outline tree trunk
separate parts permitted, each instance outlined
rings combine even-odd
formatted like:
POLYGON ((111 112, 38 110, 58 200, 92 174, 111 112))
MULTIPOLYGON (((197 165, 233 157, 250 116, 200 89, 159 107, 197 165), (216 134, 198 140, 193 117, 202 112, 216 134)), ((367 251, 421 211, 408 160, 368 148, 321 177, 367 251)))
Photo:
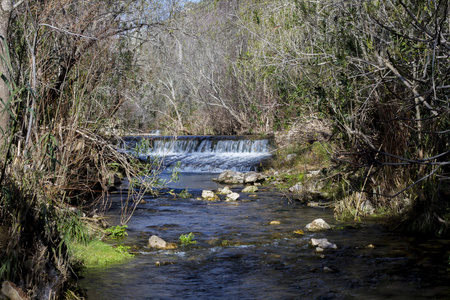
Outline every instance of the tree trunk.
POLYGON ((7 53, 6 43, 9 20, 11 12, 13 8, 12 4, 12 0, 1 0, 0 7, 0 71, 1 75, 0 86, 0 148, 2 148, 5 144, 8 133, 8 128, 10 116, 9 111, 9 106, 10 90, 7 83, 9 80, 9 72, 7 64, 7 58, 9 57, 9 53, 7 53))

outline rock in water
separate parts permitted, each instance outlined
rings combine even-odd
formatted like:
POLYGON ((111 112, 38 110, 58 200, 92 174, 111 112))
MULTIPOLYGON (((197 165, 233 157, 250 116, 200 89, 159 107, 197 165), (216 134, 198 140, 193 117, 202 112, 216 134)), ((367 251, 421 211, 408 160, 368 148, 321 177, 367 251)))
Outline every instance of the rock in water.
POLYGON ((161 238, 155 235, 154 235, 149 238, 148 246, 151 248, 157 248, 161 249, 166 247, 168 243, 161 238))
POLYGON ((229 202, 233 202, 237 201, 237 199, 241 196, 237 193, 230 193, 232 194, 228 194, 225 200, 225 201, 229 202))
POLYGON ((148 245, 150 248, 165 249, 175 249, 176 247, 177 246, 173 243, 167 243, 166 241, 159 237, 155 235, 154 235, 149 238, 148 245))
POLYGON ((246 183, 254 183, 265 180, 266 178, 267 177, 263 174, 252 171, 249 172, 245 174, 244 174, 243 178, 243 182, 246 183))
POLYGON ((202 198, 208 201, 218 201, 219 199, 220 198, 216 195, 215 195, 213 191, 207 190, 203 190, 202 193, 202 198))
POLYGON ((218 190, 218 193, 223 195, 227 195, 232 193, 232 192, 228 186, 226 186, 223 188, 218 190))
POLYGON ((326 239, 318 239, 312 238, 311 241, 311 245, 319 247, 323 249, 337 249, 337 247, 335 244, 331 243, 326 239))
POLYGON ((225 171, 221 173, 217 179, 217 181, 223 183, 234 184, 243 183, 243 179, 244 177, 243 173, 237 172, 230 170, 225 170, 225 171))
POLYGON ((254 193, 258 191, 258 187, 254 186, 249 186, 245 187, 242 191, 242 193, 254 193))
POLYGON ((306 230, 313 231, 327 230, 331 229, 330 225, 329 225, 322 219, 317 219, 312 222, 306 225, 305 228, 306 230))

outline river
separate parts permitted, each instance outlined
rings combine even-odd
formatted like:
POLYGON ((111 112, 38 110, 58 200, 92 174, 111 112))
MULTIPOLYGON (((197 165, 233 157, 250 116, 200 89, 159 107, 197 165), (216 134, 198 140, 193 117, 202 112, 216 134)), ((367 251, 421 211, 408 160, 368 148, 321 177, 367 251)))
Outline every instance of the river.
MULTIPOLYGON (((450 272, 449 268, 450 240, 422 240, 396 234, 373 222, 365 222, 358 224, 338 222, 334 219, 332 210, 308 207, 290 201, 271 187, 261 187, 256 196, 241 193, 243 186, 233 185, 232 190, 242 194, 237 203, 197 201, 203 189, 216 189, 221 186, 210 179, 218 173, 207 173, 205 169, 219 170, 221 163, 208 167, 195 164, 189 159, 184 161, 180 181, 169 185, 170 189, 178 193, 187 187, 194 197, 186 199, 175 198, 168 193, 159 197, 145 196, 146 203, 139 204, 128 226, 128 236, 119 242, 132 247, 137 254, 134 258, 117 265, 84 270, 79 285, 85 290, 89 299, 319 299, 450 299, 450 272), (194 233, 197 244, 189 246, 180 246, 174 250, 151 250, 146 245, 150 235, 157 235, 169 242, 177 242, 180 234, 194 233), (298 234, 298 230, 304 230, 305 225, 317 218, 325 219, 334 229, 322 232, 298 234), (311 238, 326 238, 339 248, 318 253, 309 244, 311 238), (270 225, 271 221, 279 221, 279 225, 270 225)), ((118 202, 120 198, 119 192, 112 196, 113 204, 109 213, 110 223, 117 225, 120 215, 118 202)), ((254 157, 257 153, 265 154, 270 148, 246 152, 254 157)), ((190 151, 178 151, 188 157, 190 151)), ((238 164, 235 169, 242 169, 243 164, 238 164)), ((207 151, 206 156, 215 151, 207 151)), ((221 157, 225 153, 215 153, 221 157)))

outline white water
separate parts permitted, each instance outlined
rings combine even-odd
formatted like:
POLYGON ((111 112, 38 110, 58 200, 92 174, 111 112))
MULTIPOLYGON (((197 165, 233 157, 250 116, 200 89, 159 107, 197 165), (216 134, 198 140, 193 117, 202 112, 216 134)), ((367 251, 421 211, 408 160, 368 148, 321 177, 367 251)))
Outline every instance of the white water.
MULTIPOLYGON (((143 159, 158 158, 163 159, 165 167, 171 167, 179 163, 181 172, 204 172, 217 173, 229 169, 242 172, 255 170, 271 156, 270 140, 266 139, 247 139, 243 137, 211 136, 184 136, 180 137, 163 137, 148 139, 151 146, 138 156, 143 159)), ((125 139, 128 147, 133 149, 142 138, 125 139)))

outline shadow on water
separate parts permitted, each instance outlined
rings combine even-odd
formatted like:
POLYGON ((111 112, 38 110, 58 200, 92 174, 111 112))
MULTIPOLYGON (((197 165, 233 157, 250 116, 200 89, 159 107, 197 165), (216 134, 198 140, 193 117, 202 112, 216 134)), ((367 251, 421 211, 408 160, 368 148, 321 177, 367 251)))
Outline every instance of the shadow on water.
MULTIPOLYGON (((136 257, 122 264, 97 269, 85 270, 79 285, 87 290, 88 299, 236 299, 446 299, 450 295, 448 263, 450 241, 434 240, 423 242, 400 236, 384 230, 382 226, 372 223, 365 223, 360 226, 347 226, 334 220, 332 211, 293 204, 274 191, 261 189, 256 198, 241 194, 238 204, 166 197, 146 199, 147 203, 139 206, 128 226, 129 236, 120 242, 138 248, 136 257), (198 244, 173 250, 151 250, 145 245, 151 235, 157 235, 169 242, 177 242, 180 234, 193 233, 198 244), (298 234, 294 233, 316 218, 322 218, 335 228, 326 232, 298 234), (313 238, 326 238, 337 245, 338 249, 317 253, 307 243, 313 238), (280 225, 269 225, 274 220, 280 221, 280 225)), ((186 188, 199 192, 203 186, 215 187, 216 183, 209 180, 213 174, 184 174, 181 181, 171 188, 186 188)), ((112 222, 119 212, 111 211, 112 222)), ((243 187, 234 187, 239 193, 243 187)))

